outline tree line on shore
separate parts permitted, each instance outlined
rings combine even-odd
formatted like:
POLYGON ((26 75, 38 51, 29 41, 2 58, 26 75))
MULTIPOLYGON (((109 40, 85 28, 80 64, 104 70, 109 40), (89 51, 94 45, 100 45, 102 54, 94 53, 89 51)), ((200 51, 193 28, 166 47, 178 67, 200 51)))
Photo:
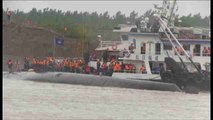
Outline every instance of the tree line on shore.
MULTIPOLYGON (((107 11, 103 13, 99 14, 95 12, 90 13, 88 12, 68 11, 64 12, 62 10, 58 10, 49 8, 45 8, 42 10, 38 10, 34 7, 32 10, 26 13, 22 11, 18 10, 13 11, 13 13, 11 19, 15 23, 19 24, 23 23, 27 21, 31 21, 34 24, 45 27, 50 28, 56 31, 57 32, 62 33, 67 37, 75 38, 79 39, 83 39, 85 43, 89 43, 94 42, 97 40, 97 36, 98 34, 102 35, 102 39, 105 40, 114 40, 119 39, 118 35, 112 32, 113 28, 117 26, 119 24, 124 24, 128 22, 134 24, 139 20, 144 17, 148 17, 150 21, 151 22, 152 22, 154 17, 153 16, 157 11, 151 9, 147 11, 143 14, 144 15, 139 16, 138 12, 132 11, 129 16, 127 16, 120 11, 118 11, 115 15, 111 16, 109 14, 107 11)), ((202 27, 209 28, 210 24, 210 16, 207 16, 203 18, 201 17, 200 13, 194 15, 190 14, 187 16, 182 16, 176 15, 175 24, 176 25, 186 27, 202 27), (182 20, 182 22, 178 24, 178 20, 182 20)), ((3 18, 5 21, 6 17, 6 12, 7 11, 3 10, 3 18)))

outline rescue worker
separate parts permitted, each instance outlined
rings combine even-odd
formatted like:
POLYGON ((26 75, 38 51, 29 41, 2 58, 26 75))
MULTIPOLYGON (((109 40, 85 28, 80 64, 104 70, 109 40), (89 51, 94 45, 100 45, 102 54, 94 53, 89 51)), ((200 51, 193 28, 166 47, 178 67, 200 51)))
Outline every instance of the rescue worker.
POLYGON ((79 61, 76 61, 75 66, 76 69, 76 73, 80 73, 80 66, 78 62, 79 61))
POLYGON ((136 68, 133 64, 132 66, 132 70, 134 74, 136 72, 136 68))
POLYGON ((10 23, 10 19, 12 15, 12 11, 9 10, 9 8, 7 8, 7 18, 10 23))
POLYGON ((209 46, 207 50, 207 55, 210 56, 211 55, 211 51, 209 46))
POLYGON ((207 50, 205 46, 202 52, 203 56, 207 56, 208 51, 207 50))
POLYGON ((90 73, 90 66, 89 68, 88 64, 86 64, 85 69, 85 73, 88 74, 90 73))
POLYGON ((106 75, 107 70, 107 66, 106 63, 103 63, 102 66, 102 75, 106 75))
POLYGON ((111 76, 112 76, 113 72, 113 65, 111 61, 108 67, 108 75, 111 76))
POLYGON ((115 66, 114 67, 114 71, 116 72, 120 72, 121 68, 120 64, 118 63, 120 62, 116 62, 115 66))
POLYGON ((107 62, 108 60, 109 54, 108 56, 109 49, 107 48, 106 52, 105 50, 102 56, 103 60, 103 62, 107 62))
POLYGON ((97 63, 97 68, 98 76, 100 72, 100 68, 101 64, 99 59, 98 58, 96 65, 97 63))
POLYGON ((36 70, 34 69, 36 69, 36 60, 37 59, 33 58, 32 65, 32 69, 36 70))
POLYGON ((29 60, 26 56, 24 59, 24 70, 28 71, 29 67, 29 60))
POLYGON ((121 72, 124 72, 125 66, 123 62, 121 62, 121 72))
POLYGON ((20 72, 20 63, 17 59, 16 64, 16 72, 20 72))
POLYGON ((127 63, 125 66, 125 70, 128 74, 129 70, 129 65, 127 63))
POLYGON ((13 63, 11 59, 9 59, 7 63, 9 69, 9 73, 12 73, 12 69, 13 63))
POLYGON ((145 73, 145 68, 143 64, 140 69, 140 71, 143 73, 141 74, 145 73))
POLYGON ((179 53, 180 55, 184 55, 183 48, 182 50, 179 46, 178 50, 179 48, 179 53))
POLYGON ((133 48, 134 50, 134 46, 132 42, 131 45, 130 44, 129 49, 130 53, 134 53, 133 48))

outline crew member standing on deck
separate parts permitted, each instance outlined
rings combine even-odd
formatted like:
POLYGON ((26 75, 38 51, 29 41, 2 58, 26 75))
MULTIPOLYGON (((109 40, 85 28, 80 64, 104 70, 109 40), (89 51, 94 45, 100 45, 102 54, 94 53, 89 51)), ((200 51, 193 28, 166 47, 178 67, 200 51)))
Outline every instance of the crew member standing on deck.
POLYGON ((146 72, 144 65, 142 65, 140 69, 140 70, 142 73, 142 74, 146 72))
POLYGON ((9 10, 9 8, 7 8, 7 18, 10 23, 10 19, 12 15, 12 11, 9 10))
POLYGON ((20 63, 17 59, 16 64, 16 72, 20 72, 20 63))
POLYGON ((11 59, 9 59, 7 63, 9 69, 9 73, 12 73, 12 69, 13 63, 11 59))
POLYGON ((99 59, 98 58, 96 65, 97 63, 97 68, 98 76, 100 72, 100 68, 101 64, 99 59))

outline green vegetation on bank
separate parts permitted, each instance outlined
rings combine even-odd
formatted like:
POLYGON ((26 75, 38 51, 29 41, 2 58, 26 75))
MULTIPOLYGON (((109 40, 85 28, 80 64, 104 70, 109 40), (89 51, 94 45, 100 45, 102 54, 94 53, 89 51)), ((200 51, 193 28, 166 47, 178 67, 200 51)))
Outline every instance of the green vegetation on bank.
MULTIPOLYGON (((129 16, 125 16, 121 11, 118 11, 115 15, 111 17, 107 12, 100 14, 96 12, 91 12, 93 13, 84 12, 72 11, 63 12, 60 10, 46 8, 42 10, 38 10, 34 7, 30 12, 26 13, 22 11, 17 10, 13 11, 12 20, 13 22, 18 23, 23 23, 29 20, 31 20, 33 24, 37 24, 37 25, 45 27, 50 28, 60 33, 63 33, 65 36, 80 39, 84 39, 85 41, 83 42, 93 42, 97 39, 97 35, 100 34, 102 35, 104 40, 114 40, 117 38, 115 34, 113 32, 112 34, 112 29, 119 24, 124 24, 128 22, 128 21, 134 24, 141 18, 144 17, 149 17, 151 22, 153 19, 153 14, 157 11, 149 10, 143 14, 145 15, 139 16, 135 11, 131 12, 129 16), (67 27, 67 31, 65 32, 63 27, 67 27)), ((177 21, 178 19, 182 20, 182 22, 179 26, 190 27, 202 27, 209 28, 210 26, 210 16, 209 16, 202 18, 199 13, 198 14, 185 16, 181 16, 181 17, 177 15, 176 22, 175 24, 178 25, 177 21)), ((5 21, 6 17, 6 11, 3 10, 3 18, 5 21)))

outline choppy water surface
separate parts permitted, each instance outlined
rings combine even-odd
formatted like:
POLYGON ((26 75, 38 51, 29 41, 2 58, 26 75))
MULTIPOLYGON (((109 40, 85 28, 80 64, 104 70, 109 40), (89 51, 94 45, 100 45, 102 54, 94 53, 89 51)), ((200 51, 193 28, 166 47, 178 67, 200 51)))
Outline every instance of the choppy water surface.
POLYGON ((5 120, 24 119, 31 119, 35 120, 40 119, 50 120, 57 119, 139 119, 160 120, 158 119, 166 120, 177 119, 184 120, 182 119, 192 120, 196 119, 203 120, 210 120, 210 93, 191 94, 187 94, 178 92, 170 92, 142 90, 130 89, 119 88, 99 87, 87 86, 64 84, 45 83, 39 82, 28 81, 11 79, 3 79, 3 117, 5 120))

